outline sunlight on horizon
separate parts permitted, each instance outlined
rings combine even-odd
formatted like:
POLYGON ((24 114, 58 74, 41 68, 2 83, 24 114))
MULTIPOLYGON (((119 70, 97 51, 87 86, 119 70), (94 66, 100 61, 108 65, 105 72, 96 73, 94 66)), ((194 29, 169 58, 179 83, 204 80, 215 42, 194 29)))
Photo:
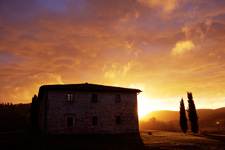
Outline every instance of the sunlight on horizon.
POLYGON ((138 115, 140 120, 144 120, 146 116, 148 116, 149 113, 153 111, 160 109, 156 107, 158 106, 156 105, 155 105, 153 101, 146 97, 141 93, 138 95, 138 115))
POLYGON ((149 116, 152 111, 165 110, 173 110, 175 109, 170 106, 169 106, 164 102, 163 101, 163 100, 158 99, 154 99, 154 100, 144 95, 144 93, 140 93, 137 98, 138 98, 138 113, 139 121, 148 119, 151 116, 149 116))

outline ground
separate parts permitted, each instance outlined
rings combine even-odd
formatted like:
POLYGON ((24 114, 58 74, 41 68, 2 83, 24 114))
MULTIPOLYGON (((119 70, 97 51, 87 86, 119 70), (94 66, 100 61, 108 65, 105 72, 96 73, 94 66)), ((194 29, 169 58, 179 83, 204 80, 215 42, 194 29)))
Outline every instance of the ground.
POLYGON ((0 133, 0 150, 17 149, 24 149, 22 150, 31 149, 39 150, 46 149, 54 149, 87 150, 104 150, 151 150, 153 149, 170 150, 174 149, 179 150, 185 150, 189 149, 194 150, 225 150, 225 140, 224 135, 213 134, 201 135, 203 134, 194 135, 190 133, 185 134, 178 132, 154 131, 149 131, 141 132, 141 137, 143 144, 136 138, 134 138, 131 136, 122 137, 120 136, 104 136, 106 135, 100 136, 69 136, 71 137, 66 136, 54 137, 47 140, 42 137, 32 136, 28 133, 23 131, 11 132, 5 132, 0 133))
POLYGON ((192 149, 201 150, 225 150, 225 142, 224 135, 214 135, 208 134, 207 136, 205 135, 200 134, 194 135, 190 133, 184 134, 180 132, 176 132, 156 131, 151 131, 147 132, 141 132, 141 136, 146 149, 166 149, 170 150, 171 149, 175 149, 184 150, 189 149, 194 150, 192 149))

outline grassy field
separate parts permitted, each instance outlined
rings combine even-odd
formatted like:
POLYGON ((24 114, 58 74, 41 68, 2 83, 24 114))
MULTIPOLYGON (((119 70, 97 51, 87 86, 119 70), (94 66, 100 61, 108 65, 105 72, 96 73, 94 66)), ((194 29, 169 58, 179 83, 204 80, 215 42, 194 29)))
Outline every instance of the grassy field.
POLYGON ((214 137, 210 135, 204 136, 206 135, 194 135, 190 133, 186 134, 185 134, 178 132, 155 131, 154 131, 150 131, 152 135, 149 135, 148 132, 141 132, 141 136, 146 149, 166 149, 170 150, 175 149, 184 150, 189 149, 194 150, 192 149, 201 150, 225 150, 225 142, 224 138, 221 137, 219 137, 223 135, 219 135, 214 137))
POLYGON ((22 149, 24 150, 29 149, 40 150, 45 149, 82 150, 149 150, 156 149, 167 150, 165 149, 172 150, 174 149, 179 150, 225 150, 225 143, 223 135, 199 135, 185 134, 178 132, 153 131, 147 132, 141 132, 141 139, 132 136, 104 136, 106 135, 98 136, 64 136, 52 137, 47 139, 43 137, 36 136, 32 136, 26 132, 22 131, 15 132, 5 132, 0 133, 0 150, 17 149, 22 149))

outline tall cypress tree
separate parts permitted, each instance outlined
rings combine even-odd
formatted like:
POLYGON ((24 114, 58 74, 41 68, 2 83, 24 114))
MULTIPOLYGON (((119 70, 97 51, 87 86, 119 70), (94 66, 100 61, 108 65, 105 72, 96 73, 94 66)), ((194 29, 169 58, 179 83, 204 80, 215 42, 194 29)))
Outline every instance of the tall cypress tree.
POLYGON ((187 120, 185 108, 183 100, 183 97, 180 102, 180 124, 181 130, 185 133, 186 133, 188 129, 187 120))
POLYGON ((195 106, 192 94, 191 92, 187 92, 188 102, 189 107, 188 110, 188 114, 191 127, 191 131, 194 133, 198 133, 199 129, 198 120, 197 112, 195 106))

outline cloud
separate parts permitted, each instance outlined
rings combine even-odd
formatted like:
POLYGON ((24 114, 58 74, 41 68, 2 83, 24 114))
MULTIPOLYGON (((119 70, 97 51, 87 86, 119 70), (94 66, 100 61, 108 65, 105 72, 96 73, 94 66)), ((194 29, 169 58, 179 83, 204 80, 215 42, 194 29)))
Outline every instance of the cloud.
POLYGON ((217 22, 213 22, 212 19, 208 19, 207 17, 207 19, 199 21, 199 22, 191 24, 192 25, 186 25, 181 29, 183 33, 184 33, 186 38, 195 38, 197 40, 202 41, 207 38, 209 32, 212 28, 212 24, 213 25, 217 22))
POLYGON ((122 65, 123 64, 114 63, 110 65, 112 66, 104 66, 103 69, 104 73, 104 77, 108 79, 114 79, 118 77, 119 75, 121 79, 122 78, 126 77, 128 72, 131 70, 132 66, 132 62, 127 62, 129 63, 122 65))
MULTIPOLYGON (((207 0, 192 1, 182 0, 84 0, 47 1, 39 0, 32 1, 27 0, 12 2, 5 0, 0 0, 0 80, 1 84, 0 93, 0 101, 3 102, 9 101, 14 102, 30 102, 33 95, 38 92, 38 87, 43 84, 78 83, 86 82, 129 87, 129 85, 145 85, 143 93, 153 99, 161 99, 162 103, 168 102, 171 107, 177 106, 177 102, 174 97, 177 97, 188 88, 195 93, 202 96, 221 99, 224 95, 225 91, 224 86, 225 54, 224 50, 225 28, 224 2, 220 0, 211 1, 207 0), (197 47, 199 49, 194 52, 187 55, 182 55, 195 49, 197 47), (171 53, 174 55, 181 55, 183 57, 171 57, 171 53), (223 93, 218 96, 217 93, 223 93)), ((207 97, 204 102, 206 103, 207 97)))
POLYGON ((175 10, 178 5, 178 1, 176 0, 138 0, 139 2, 145 5, 146 5, 151 8, 160 8, 166 13, 173 12, 171 11, 175 10))
POLYGON ((194 43, 190 40, 186 40, 184 41, 178 41, 175 45, 175 46, 172 50, 172 54, 175 55, 179 55, 187 52, 192 50, 194 47, 195 49, 195 47, 194 43))

